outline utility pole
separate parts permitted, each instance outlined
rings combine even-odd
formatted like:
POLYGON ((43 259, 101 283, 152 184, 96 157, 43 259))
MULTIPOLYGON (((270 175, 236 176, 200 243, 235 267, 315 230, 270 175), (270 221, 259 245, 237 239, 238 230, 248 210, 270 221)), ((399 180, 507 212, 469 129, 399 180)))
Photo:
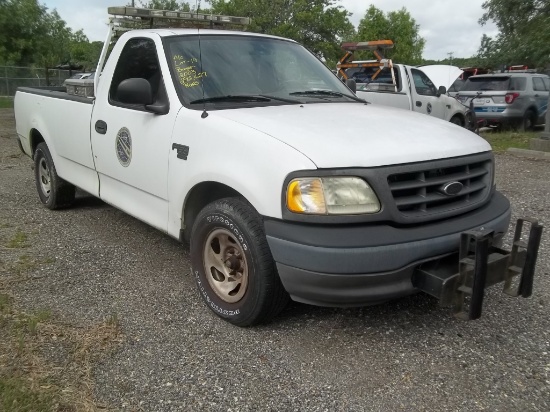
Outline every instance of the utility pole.
POLYGON ((452 65, 453 58, 454 52, 450 52, 446 54, 449 56, 450 60, 450 65, 452 65))

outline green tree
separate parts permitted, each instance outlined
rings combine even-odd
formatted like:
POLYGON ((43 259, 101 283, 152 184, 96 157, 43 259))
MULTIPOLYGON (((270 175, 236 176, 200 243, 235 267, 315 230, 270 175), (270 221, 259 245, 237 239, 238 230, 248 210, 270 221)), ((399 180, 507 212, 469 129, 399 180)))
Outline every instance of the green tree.
POLYGON ((60 17, 56 10, 50 13, 46 13, 44 17, 45 33, 39 42, 36 51, 36 62, 41 67, 45 69, 46 79, 47 84, 49 84, 49 69, 53 68, 61 63, 70 61, 70 44, 72 31, 60 17))
POLYGON ((483 36, 479 50, 479 56, 487 59, 493 66, 519 64, 526 64, 531 67, 544 68, 550 64, 550 0, 488 0, 481 5, 485 11, 479 23, 483 25, 489 21, 494 21, 500 31, 496 37, 483 36))
POLYGON ((139 2, 141 7, 149 9, 164 10, 177 11, 181 11, 188 12, 194 10, 188 2, 173 0, 154 0, 144 1, 140 0, 139 2))
POLYGON ((92 68, 97 61, 99 54, 98 45, 90 43, 88 39, 81 30, 73 32, 55 10, 50 11, 37 0, 0 0, 0 64, 7 65, 30 66, 37 66, 46 69, 46 77, 49 82, 49 69, 53 68, 62 63, 72 63, 76 62, 82 64, 87 68, 92 68))
POLYGON ((82 71, 93 71, 97 65, 102 48, 103 42, 98 41, 94 42, 90 42, 82 30, 78 30, 77 32, 70 34, 69 49, 70 57, 69 61, 63 62, 83 66, 82 71))
POLYGON ((39 4, 37 0, 0 0, 0 64, 7 65, 16 65, 25 66, 34 63, 34 57, 39 45, 47 31, 45 20, 47 13, 46 7, 39 4))
POLYGON ((247 27, 248 31, 270 34, 294 39, 307 47, 319 57, 325 60, 328 65, 332 67, 342 54, 340 47, 341 41, 351 39, 354 33, 354 28, 349 19, 350 14, 333 0, 210 0, 212 12, 218 14, 251 17, 251 24, 247 27))
POLYGON ((415 20, 405 8, 385 14, 372 4, 367 10, 364 17, 360 21, 355 39, 357 41, 390 40, 394 41, 394 48, 384 52, 385 57, 390 58, 399 63, 412 64, 420 64, 422 61, 422 55, 426 41, 419 34, 419 26, 415 20))

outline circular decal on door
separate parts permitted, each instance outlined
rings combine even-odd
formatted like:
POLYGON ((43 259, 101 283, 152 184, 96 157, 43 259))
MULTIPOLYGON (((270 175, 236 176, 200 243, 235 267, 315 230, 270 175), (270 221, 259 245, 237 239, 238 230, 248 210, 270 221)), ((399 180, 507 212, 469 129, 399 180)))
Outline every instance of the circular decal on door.
POLYGON ((115 146, 117 157, 122 166, 126 167, 130 164, 131 160, 132 152, 132 145, 131 136, 129 131, 126 127, 122 127, 118 132, 116 137, 115 146))
POLYGON ((431 114, 432 110, 432 106, 431 103, 428 103, 427 106, 427 113, 430 114, 431 114))

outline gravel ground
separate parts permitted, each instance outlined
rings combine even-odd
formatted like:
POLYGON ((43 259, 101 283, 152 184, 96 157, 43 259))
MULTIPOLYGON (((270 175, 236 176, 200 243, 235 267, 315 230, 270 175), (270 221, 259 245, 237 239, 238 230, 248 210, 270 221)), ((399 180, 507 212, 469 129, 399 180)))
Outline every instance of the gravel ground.
MULTIPOLYGON (((200 301, 191 276, 188 249, 172 239, 125 214, 81 192, 73 209, 53 212, 41 207, 36 193, 30 159, 20 155, 14 136, 13 110, 3 109, 0 113, 0 235, 6 240, 18 230, 28 235, 28 247, 23 251, 45 263, 31 271, 32 280, 15 284, 16 305, 27 310, 49 308, 56 318, 78 325, 93 324, 115 314, 126 338, 118 350, 94 369, 96 400, 116 410, 171 411, 350 411, 433 410, 550 411, 550 284, 549 235, 543 234, 534 294, 531 299, 513 299, 493 288, 488 291, 482 319, 470 323, 456 321, 430 297, 421 294, 374 307, 347 309, 319 308, 293 303, 270 325, 244 329, 229 325, 212 314, 200 301)), ((497 155, 497 184, 513 203, 515 216, 535 216, 543 222, 550 222, 550 162, 497 155)), ((16 252, 3 249, 0 260, 17 259, 16 252)))

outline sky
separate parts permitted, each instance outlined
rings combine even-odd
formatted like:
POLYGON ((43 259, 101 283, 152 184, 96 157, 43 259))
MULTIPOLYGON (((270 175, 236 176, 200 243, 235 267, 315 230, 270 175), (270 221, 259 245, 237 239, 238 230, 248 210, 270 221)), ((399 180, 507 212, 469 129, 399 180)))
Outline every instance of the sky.
MULTIPOLYGON (((493 22, 481 27, 478 22, 482 15, 481 0, 376 0, 340 0, 339 4, 352 13, 351 20, 356 27, 371 3, 384 12, 395 11, 405 7, 420 26, 420 34, 426 41, 423 57, 427 59, 440 60, 448 58, 450 52, 455 57, 470 57, 477 53, 483 33, 493 37, 498 31, 493 22)), ((107 7, 128 4, 129 0, 93 0, 89 1, 63 0, 40 0, 50 11, 56 8, 60 15, 74 31, 82 29, 91 41, 104 41, 107 34, 107 7)), ((189 0, 192 5, 195 1, 189 0)), ((376 39, 363 39, 367 41, 376 39)))

